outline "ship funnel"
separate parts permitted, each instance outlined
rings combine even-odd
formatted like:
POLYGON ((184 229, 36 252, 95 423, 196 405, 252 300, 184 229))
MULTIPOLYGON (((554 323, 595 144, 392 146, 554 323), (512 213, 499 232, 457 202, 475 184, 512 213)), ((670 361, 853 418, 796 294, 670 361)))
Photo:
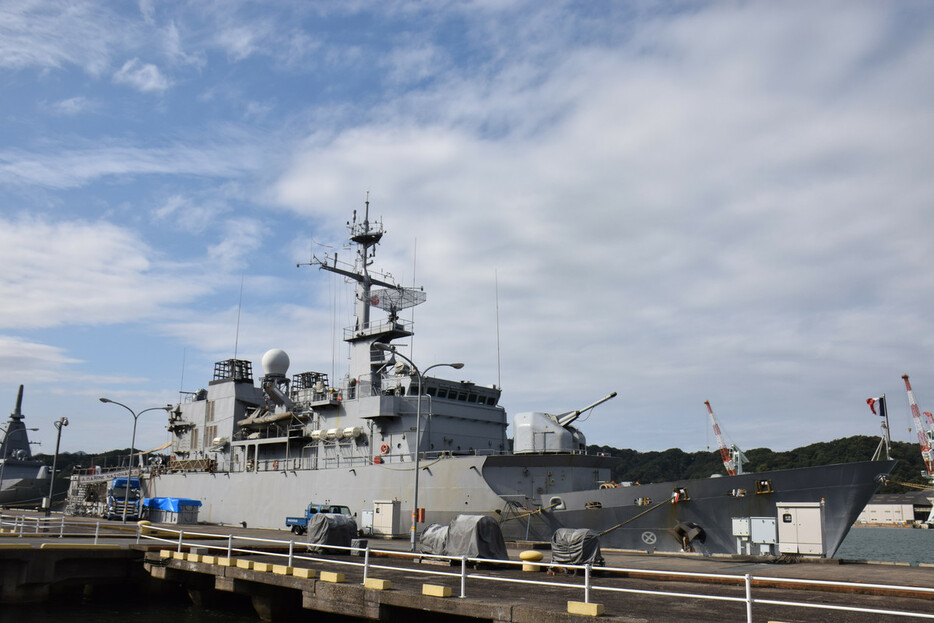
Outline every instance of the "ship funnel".
POLYGON ((613 393, 597 401, 582 409, 556 416, 557 421, 561 426, 566 427, 575 421, 583 413, 617 396, 617 392, 613 392, 613 393))

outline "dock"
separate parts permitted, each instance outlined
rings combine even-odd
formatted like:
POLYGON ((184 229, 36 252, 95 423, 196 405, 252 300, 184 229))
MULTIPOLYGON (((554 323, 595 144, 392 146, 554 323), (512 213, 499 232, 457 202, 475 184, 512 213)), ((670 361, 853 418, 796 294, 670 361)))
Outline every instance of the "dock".
MULTIPOLYGON (((35 599, 56 594, 60 585, 117 581, 122 574, 183 586, 194 602, 206 606, 235 599, 254 609, 261 621, 309 620, 318 612, 374 621, 405 620, 497 621, 539 623, 601 620, 630 622, 740 620, 789 622, 816 621, 878 622, 934 619, 934 567, 838 560, 785 564, 753 558, 666 555, 604 550, 605 566, 584 570, 549 565, 549 551, 534 571, 481 561, 445 560, 409 554, 407 541, 370 540, 366 549, 309 551, 307 542, 284 531, 212 526, 183 526, 183 535, 177 539, 178 527, 152 526, 161 540, 142 538, 136 524, 106 526, 117 531, 92 539, 89 520, 86 536, 58 535, 50 528, 38 535, 4 533, 0 539, 0 600, 35 599), (829 609, 836 607, 857 607, 859 612, 829 609), (197 536, 210 531, 212 539, 197 536)), ((516 561, 533 543, 510 546, 510 559, 516 561)))

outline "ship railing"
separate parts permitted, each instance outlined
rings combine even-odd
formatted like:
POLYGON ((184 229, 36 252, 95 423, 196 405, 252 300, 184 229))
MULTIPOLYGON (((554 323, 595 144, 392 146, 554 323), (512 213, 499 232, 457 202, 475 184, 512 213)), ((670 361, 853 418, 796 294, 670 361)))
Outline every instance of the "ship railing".
MULTIPOLYGON (((272 539, 153 526, 139 526, 136 535, 137 541, 161 542, 180 554, 193 548, 212 551, 232 560, 236 556, 260 556, 277 558, 293 569, 297 563, 322 563, 352 567, 361 572, 364 585, 373 570, 390 570, 459 580, 460 598, 468 598, 468 579, 471 587, 486 582, 533 585, 554 589, 565 589, 581 596, 584 604, 591 604, 595 595, 601 592, 609 597, 636 594, 683 600, 711 600, 745 605, 746 623, 753 623, 753 605, 789 607, 918 618, 934 620, 934 614, 886 608, 871 608, 854 605, 852 593, 876 591, 934 599, 934 588, 857 582, 815 580, 746 574, 707 573, 672 570, 600 566, 589 564, 581 565, 541 561, 533 564, 539 570, 543 568, 562 573, 549 580, 537 580, 496 574, 497 569, 527 569, 528 561, 520 561, 431 554, 370 547, 369 542, 362 540, 359 545, 345 546, 316 544, 309 541, 272 539), (612 579, 631 578, 661 581, 703 581, 723 594, 641 589, 612 583, 612 579), (753 588, 763 591, 777 587, 787 589, 799 587, 814 588, 824 597, 834 588, 847 594, 838 603, 818 602, 818 595, 809 595, 809 601, 770 599, 753 595, 753 588), (447 565, 430 565, 423 568, 399 565, 403 561, 413 562, 417 560, 441 561, 447 565), (558 577, 577 578, 580 572, 583 581, 564 581, 558 577), (349 559, 325 557, 329 554, 349 555, 349 559), (441 570, 459 567, 458 571, 441 570)), ((627 607, 624 601, 615 601, 621 609, 627 607)), ((163 550, 163 554, 173 554, 171 550, 163 550)))
POLYGON ((402 331, 411 333, 413 325, 412 321, 400 320, 398 319, 394 321, 385 320, 377 322, 370 322, 365 324, 362 328, 352 327, 345 327, 344 332, 344 339, 348 340, 358 336, 375 335, 393 331, 402 331))

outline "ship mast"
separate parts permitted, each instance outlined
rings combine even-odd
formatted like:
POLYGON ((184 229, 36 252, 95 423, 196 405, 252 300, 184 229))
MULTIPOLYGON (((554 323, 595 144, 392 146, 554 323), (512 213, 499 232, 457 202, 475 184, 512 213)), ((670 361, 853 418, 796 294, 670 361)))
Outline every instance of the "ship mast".
POLYGON ((371 357, 372 343, 377 342, 388 343, 394 339, 413 335, 409 324, 399 320, 398 311, 418 304, 425 301, 425 293, 419 289, 406 288, 393 282, 390 275, 379 272, 372 275, 369 268, 374 262, 376 248, 385 232, 381 222, 371 222, 369 216, 369 200, 367 192, 363 220, 358 222, 356 209, 351 220, 347 222, 350 241, 356 245, 356 259, 352 267, 345 263, 340 265, 336 251, 333 255, 325 254, 322 259, 314 256, 308 264, 339 275, 356 282, 355 299, 355 319, 354 326, 345 330, 344 340, 352 344, 349 375, 353 380, 374 372, 383 364, 371 357), (388 312, 387 322, 371 322, 371 307, 377 307, 388 312), (383 289, 374 290, 375 285, 383 289))

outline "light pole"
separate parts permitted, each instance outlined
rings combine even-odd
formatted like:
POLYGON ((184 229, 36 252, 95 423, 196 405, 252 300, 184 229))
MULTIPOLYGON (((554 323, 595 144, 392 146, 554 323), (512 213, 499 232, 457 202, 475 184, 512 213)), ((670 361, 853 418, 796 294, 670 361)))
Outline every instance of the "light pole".
POLYGON ((4 447, 3 461, 0 465, 0 493, 2 493, 3 487, 4 470, 7 462, 9 447, 8 437, 16 433, 21 432, 30 431, 34 432, 39 430, 39 428, 20 428, 10 431, 8 426, 3 429, 4 435, 3 447, 4 447))
POLYGON ((130 481, 132 476, 133 462, 133 455, 135 447, 135 437, 138 417, 147 411, 160 410, 170 411, 172 407, 169 404, 164 407, 153 407, 145 409, 137 413, 126 405, 108 398, 102 397, 98 399, 103 403, 110 403, 118 405, 130 412, 134 419, 129 458, 127 484, 126 482, 125 491, 122 518, 122 523, 126 523, 126 512, 128 504, 130 481))
MULTIPOLYGON (((373 346, 379 350, 391 352, 400 357, 411 365, 415 372, 419 381, 416 408, 415 455, 414 485, 411 533, 411 551, 416 551, 416 541, 418 510, 420 444, 421 398, 424 386, 424 374, 420 372, 417 366, 411 359, 400 353, 391 345, 377 342, 373 346)), ((436 367, 451 367, 455 369, 463 369, 464 363, 442 363, 434 364, 425 369, 425 373, 436 367)))
POLYGON ((57 463, 57 456, 59 452, 62 427, 69 425, 67 417, 63 417, 53 423, 57 430, 57 439, 55 453, 53 459, 53 464, 50 479, 50 483, 48 499, 48 504, 45 509, 45 516, 49 517, 51 513, 51 508, 53 495, 54 479, 57 463))

